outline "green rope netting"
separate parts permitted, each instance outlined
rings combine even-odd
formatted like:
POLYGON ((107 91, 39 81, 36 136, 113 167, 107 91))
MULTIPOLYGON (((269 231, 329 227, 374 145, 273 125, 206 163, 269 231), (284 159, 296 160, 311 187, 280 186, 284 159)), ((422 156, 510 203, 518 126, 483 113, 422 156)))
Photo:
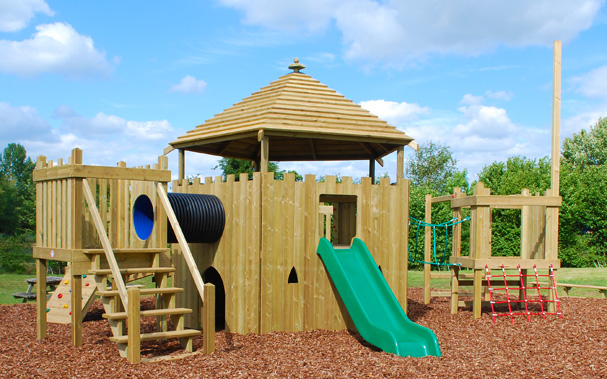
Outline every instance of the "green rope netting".
POLYGON ((408 247, 409 261, 417 263, 434 265, 437 266, 451 266, 455 265, 459 266, 461 264, 454 264, 445 262, 449 243, 449 230, 448 228, 470 220, 470 216, 460 220, 454 218, 439 224, 433 224, 411 217, 409 218, 417 223, 415 243, 415 252, 419 255, 417 252, 419 251, 418 247, 420 227, 431 227, 433 235, 433 254, 434 262, 428 262, 416 259, 412 257, 410 244, 408 247), (436 244, 437 246, 436 228, 444 228, 445 232, 445 241, 443 254, 440 262, 438 262, 436 244))

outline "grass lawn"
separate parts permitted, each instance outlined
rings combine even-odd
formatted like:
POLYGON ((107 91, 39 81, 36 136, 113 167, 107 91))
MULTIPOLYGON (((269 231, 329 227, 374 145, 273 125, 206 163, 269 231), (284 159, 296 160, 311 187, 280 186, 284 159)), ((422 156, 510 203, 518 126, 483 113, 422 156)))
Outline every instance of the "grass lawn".
MULTIPOLYGON (((19 292, 26 292, 28 287, 26 279, 35 277, 35 275, 27 274, 22 275, 20 274, 0 274, 0 304, 12 304, 21 303, 23 299, 15 299, 12 295, 12 293, 19 292)), ((150 288, 154 286, 151 276, 128 283, 129 284, 139 284, 144 285, 145 288, 150 288)), ((28 301, 31 303, 35 303, 35 301, 28 301)))
MULTIPOLYGON (((601 286, 607 286, 607 268, 563 268, 558 270, 558 281, 564 283, 581 284, 601 286)), ((22 299, 17 299, 13 298, 12 293, 17 292, 25 292, 28 286, 25 280, 36 275, 0 274, 0 304, 13 304, 22 302, 22 299)), ((409 271, 409 287, 423 287, 423 271, 409 271)), ((579 289, 575 288, 570 290, 571 296, 590 297, 599 298, 603 296, 597 290, 579 289)), ((432 287, 438 289, 449 289, 449 279, 437 279, 432 281, 432 287)), ((150 276, 128 284, 142 284, 147 288, 153 287, 153 283, 150 276)), ((561 288, 559 289, 559 296, 565 295, 561 288)), ((545 271, 539 273, 545 275, 545 271)))
MULTIPOLYGON (((607 268, 562 268, 557 271, 558 283, 564 283, 579 284, 599 286, 607 286, 607 268)), ((597 290, 572 288, 569 292, 571 296, 602 298, 602 296, 597 290)), ((423 287, 423 271, 409 271, 409 287, 423 287)), ((436 279, 432 281, 432 288, 439 289, 446 289, 450 288, 449 279, 436 279)), ((564 296, 564 291, 560 287, 558 292, 559 296, 564 296)), ((538 273, 542 275, 547 273, 547 270, 539 270, 538 273)), ((493 271, 492 274, 495 275, 502 273, 493 271)), ((545 278, 540 278, 540 281, 546 282, 545 278)))

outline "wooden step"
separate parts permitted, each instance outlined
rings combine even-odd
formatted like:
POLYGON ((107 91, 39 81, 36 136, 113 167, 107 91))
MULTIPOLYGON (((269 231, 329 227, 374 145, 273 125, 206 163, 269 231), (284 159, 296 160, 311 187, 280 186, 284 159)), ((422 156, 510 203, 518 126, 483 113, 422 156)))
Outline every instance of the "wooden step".
MULTIPOLYGON (((172 308, 170 309, 164 309, 144 310, 140 311, 140 316, 143 317, 161 316, 178 315, 191 314, 192 310, 188 308, 172 308)), ((114 320, 122 320, 127 319, 127 312, 119 312, 115 313, 106 313, 101 316, 104 318, 114 320)))
MULTIPOLYGON (((171 267, 145 267, 143 268, 128 268, 120 269, 120 273, 123 275, 137 274, 141 273, 146 274, 163 273, 167 273, 176 272, 175 268, 171 267)), ((94 275, 111 275, 112 273, 110 269, 94 269, 89 271, 89 274, 94 275)))
MULTIPOLYGON (((172 294, 184 292, 184 288, 170 287, 165 288, 141 288, 140 291, 141 295, 160 294, 172 294)), ((96 294, 100 296, 107 297, 118 296, 119 294, 117 290, 109 290, 105 291, 97 291, 96 294)))
MULTIPOLYGON (((114 254, 150 254, 165 253, 169 253, 170 249, 168 248, 117 248, 112 250, 114 254)), ((84 249, 82 253, 87 254, 96 255, 101 254, 105 254, 105 251, 102 249, 84 249)))
MULTIPOLYGON (((169 339, 194 337, 200 335, 201 331, 190 329, 185 330, 161 332, 145 333, 141 333, 140 340, 143 341, 147 341, 169 339)), ((112 342, 125 344, 128 343, 128 335, 111 337, 109 338, 112 342)))

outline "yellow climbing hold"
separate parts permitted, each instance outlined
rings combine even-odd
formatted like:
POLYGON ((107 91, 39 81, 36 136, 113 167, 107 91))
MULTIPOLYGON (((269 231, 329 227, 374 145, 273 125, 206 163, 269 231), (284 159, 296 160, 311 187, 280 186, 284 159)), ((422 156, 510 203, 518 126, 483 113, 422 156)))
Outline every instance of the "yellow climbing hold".
POLYGON ((69 282, 68 280, 64 280, 66 281, 64 282, 66 285, 70 283, 69 282))
POLYGON ((68 308, 68 304, 64 304, 63 306, 64 308, 68 308))

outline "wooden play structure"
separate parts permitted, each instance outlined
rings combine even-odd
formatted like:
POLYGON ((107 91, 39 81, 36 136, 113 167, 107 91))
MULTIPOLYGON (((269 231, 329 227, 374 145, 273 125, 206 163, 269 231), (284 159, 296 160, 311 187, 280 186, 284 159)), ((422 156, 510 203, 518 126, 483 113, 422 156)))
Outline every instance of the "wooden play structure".
MULTIPOLYGON (((140 342, 148 340, 178 338, 186 350, 192 351, 192 337, 199 335, 201 331, 185 329, 184 316, 192 310, 176 307, 175 296, 184 289, 169 285, 169 275, 175 271, 170 258, 170 250, 167 246, 167 215, 177 235, 181 233, 179 226, 173 222, 174 216, 171 207, 166 205, 166 186, 170 178, 166 157, 160 157, 158 163, 151 168, 127 168, 123 161, 116 167, 87 166, 82 164, 82 150, 74 149, 66 165, 61 159, 56 165, 39 156, 33 176, 36 183, 37 213, 36 244, 32 252, 37 260, 37 293, 44 293, 46 280, 46 261, 53 260, 68 262, 69 274, 62 284, 63 289, 55 294, 48 306, 45 296, 37 296, 38 318, 38 339, 46 336, 47 311, 51 322, 64 322, 65 312, 70 316, 74 346, 82 345, 82 320, 93 294, 100 297, 105 308, 104 318, 109 320, 113 335, 110 339, 117 343, 120 353, 134 363, 140 360, 140 342), (139 238, 134 230, 131 206, 142 194, 153 201, 154 227, 146 238, 139 238), (140 316, 154 316, 158 318, 158 332, 140 335, 140 316), (156 288, 147 289, 129 288, 124 283, 153 274, 156 288), (139 295, 156 295, 157 303, 155 310, 140 311, 139 295), (168 329, 167 317, 171 318, 173 330, 168 329)), ((191 289, 198 296, 204 296, 203 284, 195 266, 189 266, 197 279, 191 289)), ((213 297, 212 288, 207 295, 213 297)))
MULTIPOLYGON (((306 67, 295 60, 291 72, 170 143, 164 154, 179 150, 179 179, 172 182, 172 193, 166 194, 171 176, 166 155, 151 167, 127 168, 123 161, 116 167, 83 166, 82 151, 75 149, 66 165, 61 159, 56 165, 40 156, 33 174, 37 192, 36 247, 38 293, 44 293, 47 259, 67 262, 70 268, 69 289, 63 307, 71 312, 73 344, 82 345, 82 317, 90 301, 83 302, 83 275, 94 276, 95 295, 101 298, 120 354, 133 362, 139 362, 141 341, 176 338, 188 352, 193 350, 192 338, 204 333, 204 352, 213 352, 216 327, 239 333, 258 333, 353 328, 352 321, 316 249, 322 236, 335 248, 349 247, 355 236, 365 243, 380 272, 373 272, 377 282, 383 277, 403 310, 407 311, 409 207, 409 181, 403 178, 404 146, 417 147, 413 139, 301 71, 306 67), (295 174, 286 174, 281 181, 268 172, 268 161, 328 161, 333 160, 368 160, 370 174, 357 183, 348 177, 327 176, 321 179, 306 174, 304 181, 296 181, 295 174), (219 199, 213 206, 226 212, 218 239, 196 242, 186 230, 199 219, 184 221, 177 216, 171 198, 187 202, 187 196, 219 199), (256 170, 251 176, 244 174, 191 179, 185 177, 186 151, 254 161, 256 170), (396 179, 383 178, 375 184, 375 164, 396 151, 396 179), (143 289, 125 284, 149 274, 154 276, 155 288, 143 289), (140 333, 140 317, 157 317, 157 332, 140 333), (156 295, 156 310, 140 310, 140 296, 156 295), (139 230, 140 212, 147 225, 139 230)), ((497 264, 491 253, 491 210, 495 208, 518 208, 523 212, 522 257, 508 260, 508 265, 552 265, 558 269, 557 249, 558 217, 558 161, 553 154, 553 187, 543 196, 491 196, 480 182, 472 196, 456 193, 439 201, 450 201, 456 217, 465 206, 471 209, 471 248, 469 256, 461 256, 455 246, 452 261, 452 312, 457 312, 459 288, 467 284, 473 285, 475 317, 479 317, 484 266, 497 264), (461 266, 474 270, 471 283, 459 275, 461 266)), ((47 304, 45 296, 37 296, 38 338, 45 338, 47 331, 47 304)))
MULTIPOLYGON (((484 291, 483 287, 487 287, 485 276, 485 268, 500 270, 503 264, 507 269, 516 269, 519 265, 524 271, 535 268, 547 269, 551 266, 555 271, 561 266, 557 255, 558 247, 558 211, 561 204, 561 196, 553 196, 549 189, 544 196, 531 196, 528 190, 523 190, 522 195, 501 196, 491 195, 489 189, 479 182, 472 195, 465 196, 456 188, 453 194, 434 198, 430 195, 426 195, 426 220, 431 220, 432 203, 450 202, 454 218, 461 219, 462 208, 470 208, 470 250, 467 256, 461 254, 461 225, 455 225, 453 232, 452 252, 450 263, 451 290, 446 293, 435 293, 434 295, 449 295, 451 299, 451 313, 457 313, 458 306, 466 304, 459 301, 459 296, 473 296, 473 316, 478 319, 481 315, 481 307, 484 291), (521 253, 519 257, 494 256, 491 249, 492 221, 491 213, 493 209, 521 209, 521 253), (459 275, 463 268, 470 269, 472 274, 459 275), (472 291, 460 292, 462 286, 472 286, 472 291)), ((429 303, 431 296, 431 279, 440 277, 445 274, 431 272, 429 264, 424 266, 424 302, 429 303)), ((426 242, 425 257, 429 260, 431 246, 426 242)), ((430 240, 427 232, 426 241, 430 240)))
MULTIPOLYGON (((432 204, 449 201, 455 220, 462 220, 462 208, 470 208, 470 250, 467 256, 461 255, 461 225, 455 225, 453 232, 452 252, 450 260, 451 290, 447 293, 451 298, 451 313, 457 313, 458 306, 466 304, 459 301, 459 297, 472 295, 474 318, 480 318, 483 294, 486 294, 487 281, 485 277, 485 268, 498 269, 503 265, 509 269, 521 268, 526 276, 527 270, 535 268, 544 269, 553 268, 555 277, 560 264, 558 257, 558 238, 559 210, 562 200, 559 194, 560 158, 561 42, 555 41, 553 63, 553 93, 551 187, 541 196, 532 196, 526 188, 520 195, 502 196, 491 195, 489 188, 485 188, 483 183, 478 183, 472 195, 465 196, 457 187, 452 194, 438 197, 426 196, 425 221, 431 224, 432 216, 432 204), (519 257, 504 257, 492 255, 492 209, 521 209, 521 252, 519 257), (462 286, 472 286, 472 291, 460 292, 462 286), (463 268, 471 270, 471 274, 460 275, 463 268)), ((443 276, 443 273, 432 273, 430 265, 426 264, 424 268, 424 302, 429 303, 431 296, 431 279, 443 276)), ((430 229, 426 228, 425 260, 430 262, 430 229)), ((549 302, 550 311, 554 312, 555 302, 549 302)), ((549 296, 553 300, 555 291, 549 291, 549 296)), ((446 295, 442 292, 434 295, 446 295)))
MULTIPOLYGON (((239 333, 261 333, 319 329, 341 329, 353 326, 315 250, 322 235, 328 237, 335 246, 348 246, 355 236, 364 239, 401 306, 407 310, 407 257, 409 180, 403 179, 403 146, 416 146, 412 138, 300 71, 304 66, 296 62, 290 67, 293 71, 178 139, 164 153, 179 149, 179 179, 172 183, 172 195, 187 194, 213 195, 220 199, 225 212, 225 228, 220 240, 210 243, 188 243, 166 194, 170 175, 165 155, 152 167, 129 168, 122 162, 115 168, 82 165, 82 152, 76 148, 67 164, 61 161, 56 165, 40 156, 33 176, 37 186, 37 241, 34 249, 39 284, 45 282, 47 259, 68 262, 71 270, 69 307, 74 345, 82 344, 82 316, 87 307, 75 306, 82 297, 82 277, 87 274, 95 277, 95 295, 100 296, 121 354, 134 363, 140 360, 140 342, 152 339, 178 338, 187 351, 192 349, 192 338, 204 330, 204 351, 212 351, 215 326, 239 333), (356 183, 349 177, 326 176, 321 182, 313 175, 306 175, 304 182, 297 182, 293 174, 286 174, 282 181, 267 171, 268 160, 369 160, 369 176, 356 183), (251 178, 246 175, 198 179, 184 179, 186 150, 253 160, 258 170, 251 178), (397 152, 397 173, 395 182, 386 177, 374 184, 375 164, 392 152, 397 152), (153 226, 143 237, 138 233, 135 213, 141 196, 150 199, 149 214, 153 226), (158 332, 139 334, 139 318, 146 316, 158 317, 158 332), (125 286, 129 281, 152 274, 157 288, 145 289, 125 286), (139 296, 156 295, 156 309, 140 311, 139 296), (167 233, 171 227, 178 241, 168 248, 167 233)), ((38 297, 38 338, 46 336, 47 309, 46 298, 38 297)))

